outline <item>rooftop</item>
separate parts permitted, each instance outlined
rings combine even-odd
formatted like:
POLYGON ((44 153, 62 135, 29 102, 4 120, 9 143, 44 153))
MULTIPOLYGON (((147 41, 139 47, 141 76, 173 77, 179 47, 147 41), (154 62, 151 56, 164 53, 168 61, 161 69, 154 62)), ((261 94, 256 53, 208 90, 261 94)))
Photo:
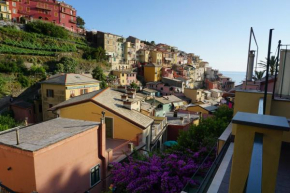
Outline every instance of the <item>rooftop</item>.
POLYGON ((151 93, 155 93, 159 91, 156 90, 147 88, 144 88, 143 91, 151 93))
POLYGON ((173 95, 169 95, 171 96, 157 97, 155 97, 155 100, 163 104, 166 104, 174 102, 182 102, 182 99, 179 98, 173 95))
MULTIPOLYGON (((153 121, 151 118, 135 110, 131 110, 123 107, 123 101, 121 100, 121 96, 122 92, 116 91, 109 88, 102 90, 93 92, 76 97, 73 98, 63 102, 51 108, 50 110, 55 110, 64 107, 73 105, 79 103, 87 102, 89 101, 93 102, 97 105, 112 112, 113 113, 123 117, 123 118, 128 120, 143 128, 145 128, 149 126, 153 121)), ((132 100, 136 101, 138 100, 142 100, 142 97, 136 96, 136 98, 132 100)))
POLYGON ((61 118, 57 118, 49 121, 44 122, 26 127, 20 128, 19 131, 20 144, 17 146, 15 131, 11 130, 5 131, 0 134, 0 144, 8 145, 9 146, 20 149, 33 152, 49 146, 56 143, 88 130, 94 128, 100 124, 96 122, 77 120, 61 118))
POLYGON ((95 83, 99 83, 99 81, 81 74, 58 74, 46 80, 41 82, 41 84, 50 84, 63 85, 67 85, 84 84, 95 83))

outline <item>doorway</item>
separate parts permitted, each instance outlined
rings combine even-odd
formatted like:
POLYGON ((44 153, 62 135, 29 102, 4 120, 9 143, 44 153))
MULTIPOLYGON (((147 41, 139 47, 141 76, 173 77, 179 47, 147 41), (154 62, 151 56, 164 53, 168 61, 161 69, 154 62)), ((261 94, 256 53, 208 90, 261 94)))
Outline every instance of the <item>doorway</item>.
POLYGON ((106 138, 113 138, 113 118, 105 117, 106 131, 106 138))

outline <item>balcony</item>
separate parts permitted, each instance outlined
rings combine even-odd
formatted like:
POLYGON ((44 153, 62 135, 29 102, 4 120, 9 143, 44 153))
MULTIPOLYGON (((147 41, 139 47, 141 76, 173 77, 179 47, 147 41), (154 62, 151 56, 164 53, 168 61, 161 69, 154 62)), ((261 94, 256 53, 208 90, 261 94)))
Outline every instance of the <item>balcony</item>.
POLYGON ((236 93, 234 116, 231 123, 218 140, 218 156, 213 166, 215 167, 212 172, 207 174, 207 177, 201 185, 203 187, 203 191, 224 193, 229 192, 290 192, 289 180, 290 166, 290 141, 289 122, 290 114, 288 111, 290 102, 272 100, 272 94, 268 93, 266 99, 266 107, 264 106, 263 93, 252 91, 240 91, 236 93), (266 115, 262 114, 265 107, 266 115))
POLYGON ((68 21, 71 23, 77 24, 77 21, 75 21, 71 19, 68 21))
POLYGON ((45 6, 47 7, 44 6, 36 5, 36 8, 40 9, 45 10, 51 11, 52 9, 52 8, 45 6))
POLYGON ((137 150, 145 146, 144 142, 143 144, 142 141, 142 133, 138 134, 133 139, 129 140, 121 139, 117 139, 107 138, 106 141, 106 148, 110 150, 109 151, 111 155, 110 162, 118 162, 122 160, 132 153, 134 148, 137 150), (131 146, 130 148, 131 144, 133 144, 132 149, 131 146))
POLYGON ((154 123, 152 127, 152 134, 151 143, 154 144, 162 135, 165 131, 167 127, 167 118, 165 117, 151 117, 154 119, 154 123))

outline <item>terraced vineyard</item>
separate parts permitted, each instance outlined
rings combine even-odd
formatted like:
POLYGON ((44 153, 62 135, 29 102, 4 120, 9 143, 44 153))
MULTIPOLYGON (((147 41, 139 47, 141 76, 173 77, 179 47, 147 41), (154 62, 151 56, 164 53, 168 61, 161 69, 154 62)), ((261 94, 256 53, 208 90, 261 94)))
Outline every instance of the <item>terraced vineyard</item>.
POLYGON ((28 55, 49 56, 53 56, 60 52, 78 52, 78 50, 83 50, 89 47, 84 37, 76 37, 70 36, 69 39, 65 39, 55 38, 43 35, 42 34, 30 33, 15 29, 2 27, 0 29, 0 53, 9 54, 28 55))

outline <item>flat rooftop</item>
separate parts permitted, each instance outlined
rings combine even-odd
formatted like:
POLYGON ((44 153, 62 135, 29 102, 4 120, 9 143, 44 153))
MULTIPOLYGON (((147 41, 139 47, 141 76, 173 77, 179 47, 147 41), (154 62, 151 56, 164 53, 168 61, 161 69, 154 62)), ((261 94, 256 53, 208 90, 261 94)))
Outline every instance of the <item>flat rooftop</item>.
POLYGON ((61 118, 58 118, 47 121, 26 127, 19 128, 19 135, 20 143, 18 146, 16 139, 16 130, 5 131, 0 134, 0 144, 1 144, 28 151, 32 151, 33 152, 49 146, 56 143, 93 128, 99 125, 101 123, 96 122, 77 120, 61 118))

